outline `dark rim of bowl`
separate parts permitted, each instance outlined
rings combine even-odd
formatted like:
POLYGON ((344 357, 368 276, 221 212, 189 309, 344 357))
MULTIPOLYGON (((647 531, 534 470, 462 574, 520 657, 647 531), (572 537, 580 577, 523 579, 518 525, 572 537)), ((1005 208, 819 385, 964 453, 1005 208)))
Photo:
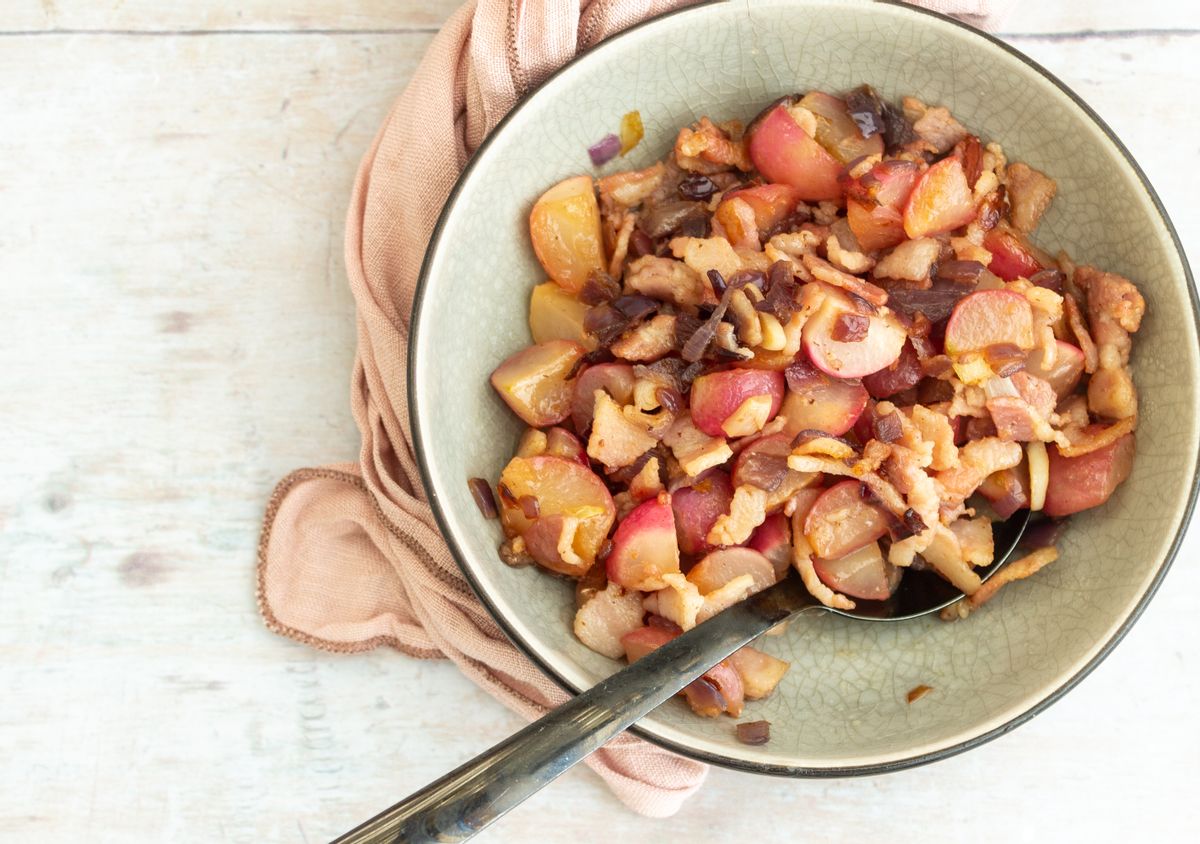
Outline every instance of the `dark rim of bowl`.
MULTIPOLYGON (((748 761, 702 751, 651 734, 636 725, 629 729, 636 735, 680 755, 735 770, 768 775, 811 778, 829 778, 873 775, 900 771, 952 757, 1012 731, 1052 705, 1089 675, 1109 654, 1135 624, 1159 588, 1178 551, 1195 508, 1200 487, 1200 457, 1198 453, 1189 496, 1180 526, 1151 584, 1118 629, 1088 663, 1049 694, 1003 724, 957 744, 899 760, 854 766, 813 768, 748 761)), ((421 314, 431 260, 444 229, 446 218, 483 152, 531 97, 582 59, 631 32, 670 17, 697 13, 700 9, 726 0, 708 0, 639 22, 573 58, 535 88, 525 94, 477 148, 452 189, 434 227, 418 277, 410 333, 407 398, 412 412, 412 431, 418 467, 436 522, 458 565, 479 599, 516 647, 565 690, 576 695, 582 690, 569 682, 538 654, 535 648, 516 633, 476 579, 464 553, 449 530, 438 499, 432 491, 431 476, 425 455, 419 405, 414 388, 421 314)), ((1181 263, 1191 301, 1193 322, 1200 333, 1200 303, 1190 267, 1178 234, 1160 198, 1133 156, 1103 119, 1073 90, 1034 60, 998 38, 944 14, 908 5, 900 0, 874 0, 918 17, 931 17, 953 25, 1016 58, 1054 85, 1098 126, 1136 174, 1172 240, 1181 263)))

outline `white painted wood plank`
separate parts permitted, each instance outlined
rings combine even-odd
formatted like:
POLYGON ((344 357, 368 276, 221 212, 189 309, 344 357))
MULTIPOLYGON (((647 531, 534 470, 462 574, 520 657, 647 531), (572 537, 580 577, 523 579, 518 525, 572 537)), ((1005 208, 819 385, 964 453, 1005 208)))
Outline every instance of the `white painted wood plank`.
MULTIPOLYGON (((402 0, 294 0, 285 4, 274 0, 244 0, 238 3, 187 3, 176 0, 129 0, 102 4, 91 0, 8 0, 0 11, 0 30, 88 29, 149 30, 153 31, 223 29, 313 29, 356 30, 438 26, 461 0, 402 0)), ((1191 0, 1147 0, 1138 4, 1120 0, 1092 0, 1086 3, 1022 1, 1005 26, 1005 32, 1067 33, 1094 30, 1116 30, 1200 28, 1200 12, 1191 0)))
POLYGON ((287 0, 240 0, 236 2, 188 2, 184 0, 123 0, 101 3, 90 0, 6 0, 0 11, 0 30, 132 30, 136 31, 209 30, 383 30, 411 28, 437 28, 462 0, 287 0))
MULTIPOLYGON (((356 161, 429 36, 267 36, 249 38, 8 37, 0 56, 0 292, 0 391, 0 439, 7 447, 0 501, 0 647, 9 693, 0 714, 0 839, 18 841, 321 841, 513 731, 520 722, 444 663, 421 663, 388 652, 340 659, 287 643, 264 632, 253 609, 251 560, 263 501, 273 481, 294 466, 354 456, 357 440, 346 409, 353 315, 340 264, 341 218, 356 161)), ((882 831, 898 841, 1041 840, 1090 841, 1200 836, 1200 813, 1190 795, 1200 751, 1200 635, 1188 621, 1200 582, 1200 535, 1194 532, 1163 590, 1125 643, 1080 688, 1035 721, 983 748, 926 769, 870 780, 797 783, 715 771, 704 790, 671 822, 648 821, 625 812, 588 771, 573 771, 480 839, 499 842, 621 840, 860 840, 882 831)), ((1200 239, 1196 176, 1187 164, 1200 116, 1175 98, 1200 83, 1191 39, 1123 37, 1082 42, 1019 38, 1017 43, 1078 89, 1121 134, 1157 184, 1193 252, 1200 239)), ((158 7, 151 16, 116 27, 173 27, 235 6, 129 2, 116 10, 158 7)), ((1015 31, 1041 31, 1040 17, 1018 10, 1015 31)))

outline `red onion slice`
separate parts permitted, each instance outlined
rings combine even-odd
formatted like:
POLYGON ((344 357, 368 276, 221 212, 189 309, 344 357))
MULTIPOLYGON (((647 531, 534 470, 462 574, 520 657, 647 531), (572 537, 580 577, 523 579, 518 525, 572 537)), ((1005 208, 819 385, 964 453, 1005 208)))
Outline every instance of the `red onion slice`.
POLYGON ((620 152, 621 146, 620 138, 615 134, 610 133, 588 148, 588 153, 594 166, 599 167, 613 159, 620 152))

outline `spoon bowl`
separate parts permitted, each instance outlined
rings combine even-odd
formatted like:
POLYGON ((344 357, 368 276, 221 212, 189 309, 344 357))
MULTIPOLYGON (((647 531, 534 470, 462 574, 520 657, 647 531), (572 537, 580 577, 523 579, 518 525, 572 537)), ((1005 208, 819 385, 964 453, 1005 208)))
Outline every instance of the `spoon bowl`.
MULTIPOLYGON (((802 612, 821 609, 858 620, 899 622, 934 613, 964 596, 954 588, 951 598, 921 582, 906 598, 870 603, 877 605, 854 611, 835 610, 817 603, 792 571, 783 580, 682 634, 554 710, 502 742, 337 839, 333 844, 367 844, 463 841, 469 839, 737 650, 777 625, 802 612)), ((1029 511, 1021 511, 994 528, 1003 551, 980 577, 985 581, 1010 560, 1029 522, 1029 511)))

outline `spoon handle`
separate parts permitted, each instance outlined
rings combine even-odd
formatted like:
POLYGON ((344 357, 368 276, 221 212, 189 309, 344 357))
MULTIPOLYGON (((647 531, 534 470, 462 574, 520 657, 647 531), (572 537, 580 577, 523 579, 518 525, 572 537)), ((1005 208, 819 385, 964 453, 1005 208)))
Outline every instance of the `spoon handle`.
POLYGON ((733 652, 810 602, 793 577, 722 612, 575 697, 473 759, 335 840, 334 844, 361 844, 446 842, 467 840, 613 738, 733 652))

